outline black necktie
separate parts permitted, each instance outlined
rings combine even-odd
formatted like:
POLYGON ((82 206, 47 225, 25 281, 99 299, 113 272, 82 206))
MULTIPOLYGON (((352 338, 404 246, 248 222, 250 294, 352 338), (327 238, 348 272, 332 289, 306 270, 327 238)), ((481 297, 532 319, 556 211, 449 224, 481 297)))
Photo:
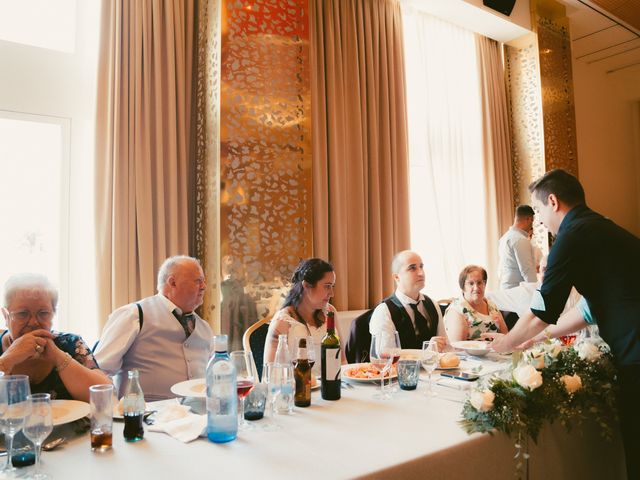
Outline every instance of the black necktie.
POLYGON ((193 313, 189 313, 182 315, 179 314, 177 308, 173 312, 174 315, 184 329, 187 339, 191 334, 195 328, 195 318, 193 313))
POLYGON ((414 316, 415 328, 417 332, 417 335, 421 341, 430 339, 429 324, 427 320, 421 313, 418 309, 418 303, 411 303, 410 305, 414 312, 414 316))

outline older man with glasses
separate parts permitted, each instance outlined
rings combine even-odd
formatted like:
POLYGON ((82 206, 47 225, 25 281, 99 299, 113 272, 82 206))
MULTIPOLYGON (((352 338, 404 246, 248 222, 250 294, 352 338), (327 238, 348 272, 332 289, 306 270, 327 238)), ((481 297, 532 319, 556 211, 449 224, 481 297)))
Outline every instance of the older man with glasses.
POLYGON ((114 377, 120 397, 126 387, 127 370, 137 369, 146 400, 160 400, 172 397, 171 386, 182 381, 203 377, 210 352, 213 333, 209 325, 193 311, 202 304, 206 285, 203 271, 198 260, 187 256, 173 256, 164 261, 158 272, 157 294, 119 308, 111 314, 94 353, 102 369, 114 377))

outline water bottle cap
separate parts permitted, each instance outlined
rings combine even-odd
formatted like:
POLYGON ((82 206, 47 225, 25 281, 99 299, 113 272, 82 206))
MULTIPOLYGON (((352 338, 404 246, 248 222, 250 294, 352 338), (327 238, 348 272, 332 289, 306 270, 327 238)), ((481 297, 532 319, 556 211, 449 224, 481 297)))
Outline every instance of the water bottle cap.
POLYGON ((228 343, 228 336, 226 335, 217 335, 215 336, 214 337, 214 351, 217 352, 225 352, 227 351, 228 343))

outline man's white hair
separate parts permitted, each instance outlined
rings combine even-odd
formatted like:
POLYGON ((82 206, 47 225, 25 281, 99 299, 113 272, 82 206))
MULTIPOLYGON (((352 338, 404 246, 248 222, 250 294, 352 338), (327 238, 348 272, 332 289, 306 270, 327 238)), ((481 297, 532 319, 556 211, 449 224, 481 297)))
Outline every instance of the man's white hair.
POLYGON ((157 283, 157 291, 161 293, 164 285, 166 284, 168 277, 175 273, 180 266, 186 262, 193 262, 201 266, 200 261, 196 258, 185 255, 176 255, 166 259, 161 266, 158 272, 157 283))
POLYGON ((4 294, 3 299, 5 308, 7 309, 17 294, 32 296, 36 296, 43 293, 50 297, 53 311, 56 311, 58 300, 58 290, 50 280, 45 275, 32 273, 23 273, 10 276, 4 286, 4 294))

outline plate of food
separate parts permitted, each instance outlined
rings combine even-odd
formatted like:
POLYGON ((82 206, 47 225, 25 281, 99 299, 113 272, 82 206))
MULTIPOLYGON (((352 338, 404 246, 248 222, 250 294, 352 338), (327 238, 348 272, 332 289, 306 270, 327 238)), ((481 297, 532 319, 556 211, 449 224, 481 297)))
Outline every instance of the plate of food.
POLYGON ((88 403, 75 400, 52 400, 51 405, 53 425, 55 426, 69 423, 89 415, 90 411, 90 407, 88 403))
POLYGON ((440 357, 438 365, 435 370, 451 370, 458 369, 460 365, 460 357, 454 353, 449 352, 444 354, 440 357))
POLYGON ((170 390, 173 394, 184 397, 206 398, 206 382, 204 378, 198 378, 177 383, 172 386, 170 390))
POLYGON ((470 340, 468 341, 464 341, 452 342, 452 347, 462 350, 471 355, 478 356, 484 356, 490 352, 489 343, 481 340, 470 340))
MULTIPOLYGON (((362 382, 373 382, 380 381, 380 369, 370 363, 361 363, 357 364, 342 365, 342 378, 349 381, 362 382)), ((389 372, 385 376, 386 379, 393 379, 397 377, 396 366, 392 366, 389 372)))

